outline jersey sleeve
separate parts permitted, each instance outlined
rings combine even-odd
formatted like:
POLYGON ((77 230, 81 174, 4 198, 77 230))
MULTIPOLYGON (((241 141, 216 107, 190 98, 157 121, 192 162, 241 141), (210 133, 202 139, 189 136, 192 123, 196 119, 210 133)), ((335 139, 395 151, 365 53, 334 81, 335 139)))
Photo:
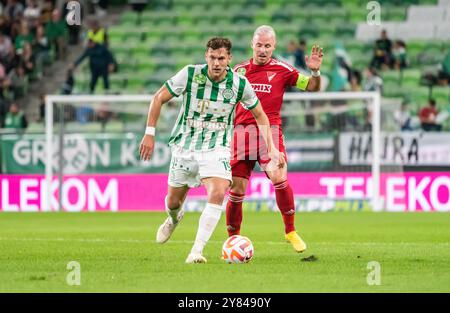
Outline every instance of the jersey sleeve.
POLYGON ((243 91, 242 97, 240 98, 240 102, 243 108, 247 110, 251 110, 256 107, 259 102, 259 100, 256 94, 251 85, 247 79, 248 78, 244 78, 245 82, 245 85, 243 91))
POLYGON ((171 78, 165 82, 165 85, 169 91, 174 97, 178 97, 180 95, 185 91, 187 83, 188 77, 188 67, 190 66, 186 66, 171 78))

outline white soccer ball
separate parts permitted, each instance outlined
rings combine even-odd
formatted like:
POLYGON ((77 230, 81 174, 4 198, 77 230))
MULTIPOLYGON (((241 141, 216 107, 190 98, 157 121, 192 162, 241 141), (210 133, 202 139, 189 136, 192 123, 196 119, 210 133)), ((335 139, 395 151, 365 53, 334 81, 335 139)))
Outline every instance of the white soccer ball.
POLYGON ((222 249, 222 259, 228 263, 247 263, 252 259, 254 254, 254 250, 253 245, 249 238, 239 235, 235 235, 228 238, 224 243, 222 249))

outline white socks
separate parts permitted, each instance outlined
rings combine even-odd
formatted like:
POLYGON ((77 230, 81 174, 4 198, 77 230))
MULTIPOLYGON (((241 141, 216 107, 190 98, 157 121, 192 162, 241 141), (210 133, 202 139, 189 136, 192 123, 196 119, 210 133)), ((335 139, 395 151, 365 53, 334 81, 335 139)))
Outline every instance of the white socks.
POLYGON ((176 209, 169 209, 167 203, 167 195, 165 198, 164 204, 165 202, 165 208, 167 213, 172 220, 173 224, 176 224, 178 221, 178 215, 180 211, 182 208, 182 206, 176 209))
POLYGON ((207 203, 203 211, 199 220, 199 225, 194 245, 190 253, 195 253, 202 254, 203 249, 207 242, 210 238, 218 223, 220 219, 222 211, 222 206, 215 204, 207 203))

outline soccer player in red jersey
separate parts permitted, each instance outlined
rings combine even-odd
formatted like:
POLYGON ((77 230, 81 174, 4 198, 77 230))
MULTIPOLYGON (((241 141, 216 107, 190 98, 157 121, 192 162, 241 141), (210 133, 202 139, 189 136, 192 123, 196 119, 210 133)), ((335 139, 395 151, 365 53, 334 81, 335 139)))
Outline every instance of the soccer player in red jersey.
MULTIPOLYGON (((270 159, 264 154, 263 141, 259 137, 255 121, 252 115, 239 107, 237 107, 236 112, 231 164, 233 184, 231 188, 226 210, 226 216, 227 228, 229 236, 240 234, 240 229, 242 221, 242 204, 250 175, 257 161, 268 177, 274 185, 277 205, 281 212, 285 227, 285 239, 291 243, 297 253, 306 250, 306 245, 295 230, 294 220, 295 208, 293 193, 287 179, 287 166, 281 167, 270 167, 270 159)), ((252 41, 253 58, 235 66, 234 70, 248 79, 260 100, 262 107, 269 119, 272 130, 274 143, 278 145, 278 150, 286 155, 281 124, 281 107, 286 86, 295 86, 301 90, 312 91, 319 91, 321 82, 319 69, 322 63, 323 51, 319 46, 314 45, 311 52, 311 56, 305 56, 306 63, 311 72, 311 77, 302 75, 294 67, 271 57, 276 46, 276 35, 272 27, 264 25, 255 30, 252 41)))

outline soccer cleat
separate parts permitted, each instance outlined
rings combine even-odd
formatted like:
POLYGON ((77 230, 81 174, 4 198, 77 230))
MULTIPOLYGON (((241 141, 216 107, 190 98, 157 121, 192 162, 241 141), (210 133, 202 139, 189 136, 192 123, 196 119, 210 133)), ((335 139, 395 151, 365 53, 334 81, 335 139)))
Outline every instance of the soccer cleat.
POLYGON ((295 251, 300 253, 305 251, 307 247, 305 243, 300 237, 297 233, 296 231, 293 231, 285 235, 285 239, 292 244, 293 247, 295 251))
POLYGON ((184 211, 182 210, 181 210, 178 215, 178 221, 177 223, 173 223, 171 217, 168 217, 165 221, 159 228, 157 232, 156 241, 158 243, 162 244, 168 241, 170 238, 175 229, 181 221, 184 215, 184 211))
POLYGON ((185 263, 189 264, 200 263, 207 263, 207 261, 205 257, 204 257, 200 254, 194 253, 190 253, 187 258, 185 262, 185 263))

